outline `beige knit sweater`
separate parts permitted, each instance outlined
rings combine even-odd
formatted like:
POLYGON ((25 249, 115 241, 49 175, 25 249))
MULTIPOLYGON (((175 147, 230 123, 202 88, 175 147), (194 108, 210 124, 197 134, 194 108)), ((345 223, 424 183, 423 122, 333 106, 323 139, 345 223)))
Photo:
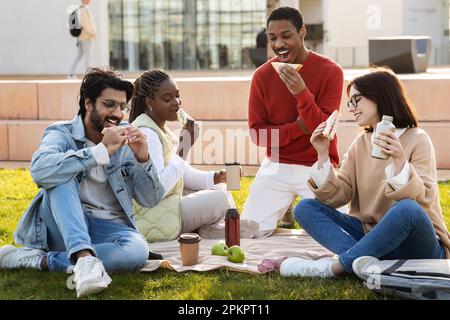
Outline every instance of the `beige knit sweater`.
POLYGON ((94 40, 96 37, 96 28, 94 20, 89 10, 86 6, 81 6, 80 9, 80 13, 82 30, 80 36, 79 34, 78 40, 82 41, 89 40, 94 40))
POLYGON ((371 157, 371 139, 372 133, 363 133, 356 138, 345 155, 340 168, 331 170, 325 182, 318 189, 311 177, 308 181, 309 186, 315 194, 317 199, 332 207, 337 208, 350 202, 350 208, 349 215, 358 218, 362 223, 366 233, 377 224, 388 210, 394 203, 403 199, 413 199, 424 208, 433 223, 437 236, 446 248, 447 258, 450 258, 450 235, 446 228, 440 205, 434 147, 427 133, 420 128, 409 128, 400 136, 400 140, 410 166, 409 171, 409 180, 407 185, 396 190, 389 184, 385 182, 386 177, 385 168, 392 160, 380 160, 371 157))

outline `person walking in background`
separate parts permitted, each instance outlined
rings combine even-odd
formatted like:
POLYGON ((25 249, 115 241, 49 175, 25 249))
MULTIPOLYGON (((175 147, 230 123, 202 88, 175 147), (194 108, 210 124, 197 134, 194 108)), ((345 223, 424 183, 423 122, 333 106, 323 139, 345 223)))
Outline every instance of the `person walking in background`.
POLYGON ((266 28, 262 28, 258 33, 256 37, 256 47, 259 48, 267 49, 267 32, 266 28))
POLYGON ((90 67, 90 60, 92 43, 96 38, 96 28, 94 20, 92 16, 88 7, 90 0, 81 0, 82 4, 78 9, 77 14, 79 18, 79 23, 81 28, 81 32, 77 39, 76 45, 78 49, 76 56, 72 63, 69 74, 69 78, 75 78, 76 70, 78 64, 84 57, 85 67, 83 73, 90 67))
POLYGON ((250 49, 250 57, 257 68, 263 64, 267 61, 267 41, 266 28, 262 28, 258 33, 256 37, 256 47, 250 49))

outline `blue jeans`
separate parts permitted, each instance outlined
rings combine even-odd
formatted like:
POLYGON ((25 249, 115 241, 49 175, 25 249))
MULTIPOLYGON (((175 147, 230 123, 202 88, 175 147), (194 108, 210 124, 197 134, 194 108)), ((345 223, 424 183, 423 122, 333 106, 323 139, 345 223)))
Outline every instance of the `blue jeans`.
POLYGON ((79 184, 73 179, 68 182, 47 190, 39 209, 42 218, 47 227, 47 240, 50 250, 47 254, 47 262, 49 271, 65 272, 68 267, 75 262, 73 254, 81 250, 89 250, 102 261, 107 272, 134 271, 139 270, 148 259, 148 248, 147 243, 143 236, 134 229, 125 225, 92 217, 85 214, 80 201, 79 184))
POLYGON ((386 213, 379 223, 365 235, 362 224, 358 219, 342 213, 330 207, 315 199, 304 199, 299 202, 294 211, 295 217, 304 230, 323 246, 339 256, 339 261, 348 273, 353 273, 352 264, 355 259, 362 256, 372 256, 383 260, 406 259, 445 259, 445 252, 437 238, 432 222, 422 207, 413 200, 405 199, 394 204, 386 213))

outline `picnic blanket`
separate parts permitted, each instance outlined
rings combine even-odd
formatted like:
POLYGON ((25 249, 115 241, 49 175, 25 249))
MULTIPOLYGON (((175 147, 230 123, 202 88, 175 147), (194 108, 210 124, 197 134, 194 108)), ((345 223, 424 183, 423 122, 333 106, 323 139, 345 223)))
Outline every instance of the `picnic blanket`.
POLYGON ((240 239, 241 247, 245 250, 246 258, 243 263, 233 263, 228 261, 227 257, 221 256, 211 255, 211 246, 221 239, 202 239, 200 243, 199 263, 192 266, 182 266, 179 248, 179 244, 177 240, 153 243, 149 243, 149 248, 152 252, 161 254, 165 260, 148 260, 140 272, 151 272, 159 268, 167 268, 178 272, 191 271, 208 271, 218 269, 225 269, 233 271, 259 274, 258 265, 265 259, 272 259, 285 256, 290 257, 300 257, 313 260, 329 256, 333 256, 334 254, 322 246, 313 239, 303 230, 295 229, 286 229, 278 228, 271 236, 263 238, 253 239, 240 239))

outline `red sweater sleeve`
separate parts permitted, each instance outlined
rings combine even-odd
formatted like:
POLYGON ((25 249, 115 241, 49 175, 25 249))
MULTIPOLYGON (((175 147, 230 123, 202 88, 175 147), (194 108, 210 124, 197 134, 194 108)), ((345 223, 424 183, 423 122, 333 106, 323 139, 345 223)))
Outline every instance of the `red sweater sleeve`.
POLYGON ((279 125, 270 124, 265 105, 261 82, 257 74, 254 74, 251 84, 249 97, 248 120, 250 131, 250 137, 252 142, 261 147, 267 147, 271 146, 272 136, 276 132, 278 133, 277 146, 282 147, 290 143, 304 133, 296 122, 279 125))
POLYGON ((316 104, 314 95, 307 88, 297 95, 296 94, 297 107, 300 118, 300 120, 307 129, 309 133, 312 133, 319 124, 325 121, 334 110, 339 110, 342 95, 342 91, 344 79, 342 68, 336 67, 330 71, 328 78, 323 80, 325 83, 325 89, 316 104))

